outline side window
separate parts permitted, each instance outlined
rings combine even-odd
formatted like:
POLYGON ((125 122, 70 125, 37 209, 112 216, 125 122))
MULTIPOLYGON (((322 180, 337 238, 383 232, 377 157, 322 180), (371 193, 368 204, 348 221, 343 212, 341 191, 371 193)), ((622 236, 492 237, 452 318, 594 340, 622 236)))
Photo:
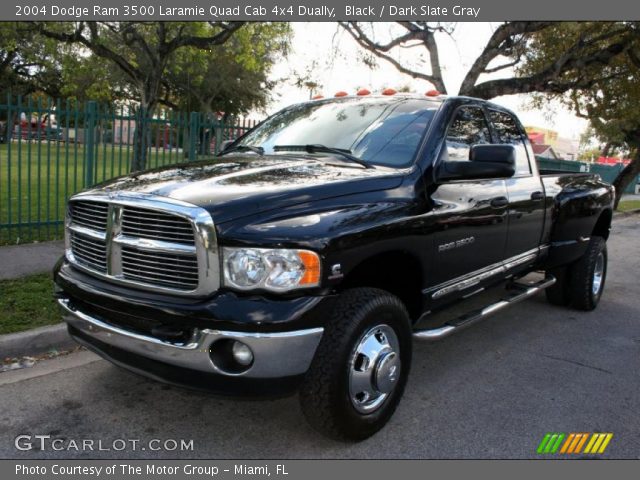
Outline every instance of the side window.
POLYGON ((498 138, 499 143, 506 144, 510 144, 514 146, 516 151, 516 175, 526 175, 531 174, 530 166, 523 135, 514 118, 508 113, 491 110, 489 115, 498 138))
POLYGON ((489 128, 481 108, 475 107, 463 107, 456 112, 455 117, 447 132, 446 143, 448 158, 449 161, 468 161, 471 146, 478 144, 487 144, 491 142, 489 128))

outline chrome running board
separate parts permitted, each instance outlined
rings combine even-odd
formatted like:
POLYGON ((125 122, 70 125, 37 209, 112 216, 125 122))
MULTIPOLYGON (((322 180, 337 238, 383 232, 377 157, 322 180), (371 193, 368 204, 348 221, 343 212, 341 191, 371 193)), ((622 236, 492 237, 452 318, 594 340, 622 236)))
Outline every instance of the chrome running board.
POLYGON ((532 284, 524 284, 514 283, 509 287, 507 296, 495 303, 480 309, 474 310, 458 317, 437 328, 414 330, 413 335, 414 339, 429 341, 434 341, 448 336, 480 321, 481 320, 501 311, 508 307, 526 299, 551 286, 556 282, 556 278, 550 275, 542 280, 532 284))

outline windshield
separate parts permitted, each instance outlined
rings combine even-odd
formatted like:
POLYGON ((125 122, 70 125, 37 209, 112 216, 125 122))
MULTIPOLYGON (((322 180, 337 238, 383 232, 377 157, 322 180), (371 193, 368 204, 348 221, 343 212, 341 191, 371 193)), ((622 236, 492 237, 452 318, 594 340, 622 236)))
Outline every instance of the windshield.
POLYGON ((426 99, 404 98, 377 98, 357 97, 340 100, 309 102, 288 107, 267 120, 243 138, 239 144, 263 148, 265 154, 272 154, 276 146, 279 154, 283 152, 283 146, 319 145, 348 151, 365 162, 394 167, 404 167, 410 164, 429 123, 440 104, 426 99))

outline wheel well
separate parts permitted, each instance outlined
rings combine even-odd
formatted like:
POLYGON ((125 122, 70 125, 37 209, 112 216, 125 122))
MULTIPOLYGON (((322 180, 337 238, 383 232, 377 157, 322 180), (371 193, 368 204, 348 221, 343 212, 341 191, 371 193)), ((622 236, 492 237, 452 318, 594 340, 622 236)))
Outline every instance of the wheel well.
POLYGON ((340 290, 357 287, 368 287, 379 288, 395 295, 404 303, 412 320, 416 320, 422 313, 422 272, 420 260, 406 252, 397 251, 379 254, 369 258, 362 262, 349 272, 341 284, 340 290))
POLYGON ((602 212, 596 223, 592 232, 592 235, 603 237, 606 241, 609 236, 611 223, 612 219, 612 214, 611 210, 607 209, 602 212))

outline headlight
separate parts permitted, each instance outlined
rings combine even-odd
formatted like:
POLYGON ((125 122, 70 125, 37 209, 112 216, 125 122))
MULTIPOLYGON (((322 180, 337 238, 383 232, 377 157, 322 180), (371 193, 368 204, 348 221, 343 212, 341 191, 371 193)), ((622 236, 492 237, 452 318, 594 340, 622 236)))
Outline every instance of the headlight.
POLYGON ((318 286, 320 282, 320 262, 319 257, 316 253, 306 250, 283 249, 239 248, 223 247, 224 282, 226 286, 243 290, 256 289, 263 289, 275 291, 286 291, 299 288, 306 288, 318 286))

